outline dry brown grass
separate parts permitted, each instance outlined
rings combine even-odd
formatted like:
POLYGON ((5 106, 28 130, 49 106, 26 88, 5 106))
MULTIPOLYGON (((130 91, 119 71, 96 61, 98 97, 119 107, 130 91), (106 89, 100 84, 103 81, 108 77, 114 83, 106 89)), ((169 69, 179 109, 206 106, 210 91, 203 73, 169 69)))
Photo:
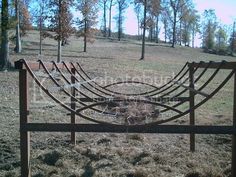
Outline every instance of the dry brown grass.
MULTIPOLYGON (((110 176, 119 177, 126 177, 130 176, 139 177, 209 177, 229 177, 230 173, 231 141, 230 136, 200 135, 196 136, 196 153, 189 153, 189 135, 168 135, 146 134, 139 135, 119 134, 106 134, 78 133, 77 140, 78 144, 75 148, 68 143, 69 138, 69 134, 65 133, 32 133, 32 154, 31 159, 32 173, 34 177, 52 176, 69 177, 79 176, 87 177, 91 176, 98 177, 106 177, 110 176), (48 164, 44 159, 46 154, 52 154, 57 151, 60 155, 54 160, 52 164, 48 164)), ((223 59, 228 60, 235 60, 235 58, 212 55, 202 53, 200 49, 195 49, 180 47, 173 49, 165 45, 147 43, 146 60, 141 62, 138 60, 140 56, 140 42, 134 41, 126 41, 118 42, 114 40, 106 40, 102 39, 95 41, 94 45, 89 45, 88 53, 82 53, 82 40, 71 38, 69 46, 63 47, 63 59, 66 61, 79 61, 91 77, 103 77, 107 75, 113 78, 138 77, 146 75, 152 78, 157 78, 161 75, 166 76, 173 72, 177 72, 186 61, 214 60, 218 61, 223 59)), ((1 120, 0 129, 1 133, 0 142, 0 176, 19 176, 20 169, 19 154, 19 120, 18 85, 18 72, 1 72, 0 75, 0 116, 1 120)), ((228 84, 218 96, 197 111, 196 119, 198 124, 232 124, 232 84, 228 84)), ((49 106, 34 104, 31 99, 30 107, 31 109, 31 121, 36 122, 70 122, 66 112, 58 106, 49 106)), ((23 58, 30 60, 38 60, 38 33, 34 31, 30 31, 29 35, 23 39, 23 54, 15 54, 11 51, 11 59, 13 61, 23 58)), ((47 61, 56 60, 56 42, 48 39, 44 40, 44 53, 43 60, 47 61)), ((142 91, 142 88, 125 88, 117 87, 117 91, 133 91, 137 92, 142 91)), ((182 117, 177 123, 188 123, 188 117, 182 117)), ((77 122, 84 122, 78 117, 77 122)), ((222 73, 219 79, 226 74, 222 73)), ((214 83, 211 87, 215 87, 214 83)))

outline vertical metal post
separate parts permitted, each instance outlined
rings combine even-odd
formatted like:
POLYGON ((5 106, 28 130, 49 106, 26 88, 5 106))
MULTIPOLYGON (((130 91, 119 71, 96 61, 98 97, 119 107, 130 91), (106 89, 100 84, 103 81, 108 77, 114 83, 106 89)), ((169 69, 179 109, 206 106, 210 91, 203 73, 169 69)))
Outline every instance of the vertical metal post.
MULTIPOLYGON (((71 85, 72 83, 71 90, 71 96, 72 94, 71 101, 71 109, 74 110, 75 110, 76 106, 76 100, 73 98, 74 97, 76 96, 75 91, 75 68, 72 68, 71 71, 72 75, 71 76, 71 85)), ((75 132, 71 132, 71 143, 75 145, 76 145, 76 136, 75 132)), ((76 122, 76 116, 74 112, 71 112, 71 124, 75 124, 76 122)))
MULTIPOLYGON (((234 133, 232 136, 232 165, 231 169, 232 167, 232 173, 231 171, 232 175, 230 176, 235 177, 236 177, 236 136, 234 133)), ((235 129, 236 127, 236 74, 234 74, 234 96, 233 111, 233 125, 235 129)))
MULTIPOLYGON (((193 89, 194 89, 194 66, 193 68, 191 64, 189 64, 189 85, 190 83, 189 87, 193 89)), ((192 133, 190 135, 190 151, 193 152, 195 151, 195 135, 196 134, 192 133)), ((189 92, 190 102, 190 109, 194 107, 195 103, 194 99, 195 95, 195 93, 190 90, 189 92)), ((191 110, 190 113, 190 125, 195 125, 195 110, 191 110)))
POLYGON ((20 138, 21 164, 21 177, 29 177, 31 176, 30 171, 30 134, 28 131, 24 131, 21 129, 23 125, 27 124, 29 120, 28 119, 28 85, 27 74, 27 70, 23 69, 20 69, 19 72, 19 92, 20 112, 20 138))

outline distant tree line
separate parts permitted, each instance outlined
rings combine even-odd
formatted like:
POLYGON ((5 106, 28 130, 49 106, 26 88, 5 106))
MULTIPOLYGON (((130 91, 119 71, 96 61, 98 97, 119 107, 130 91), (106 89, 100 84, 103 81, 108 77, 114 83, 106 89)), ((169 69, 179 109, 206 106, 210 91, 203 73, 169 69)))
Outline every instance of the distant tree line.
POLYGON ((120 41, 124 36, 124 30, 125 12, 131 4, 137 17, 137 26, 138 30, 137 39, 142 41, 141 59, 145 59, 145 41, 148 40, 151 42, 160 43, 160 35, 164 36, 164 42, 169 43, 173 48, 177 45, 181 45, 195 47, 194 43, 196 34, 201 34, 202 46, 205 52, 226 55, 233 55, 236 50, 236 23, 232 24, 232 27, 222 25, 218 21, 214 10, 210 9, 205 11, 202 15, 202 19, 193 4, 192 0, 39 0, 35 1, 27 0, 1 0, 1 35, 0 64, 0 68, 6 68, 10 66, 9 51, 9 40, 15 41, 15 46, 14 51, 18 53, 22 52, 21 41, 21 37, 27 34, 27 30, 32 29, 32 26, 36 26, 39 31, 39 54, 42 54, 43 48, 43 40, 47 37, 52 38, 58 42, 57 62, 61 62, 62 47, 68 43, 68 39, 72 34, 78 37, 83 37, 84 52, 87 52, 87 42, 93 42, 95 34, 99 31, 105 39, 112 37, 112 34, 116 34, 117 39, 120 41), (116 22, 117 26, 117 31, 112 31, 112 22, 113 18, 116 22), (14 35, 10 35, 9 31, 15 31, 14 35), (98 18, 99 11, 102 13, 102 17, 98 18), (97 28, 97 24, 101 25, 100 31, 97 28), (75 12, 80 15, 77 17, 74 16, 75 12), (112 16, 114 11, 116 15, 112 16), (159 33, 164 30, 163 34, 159 33))

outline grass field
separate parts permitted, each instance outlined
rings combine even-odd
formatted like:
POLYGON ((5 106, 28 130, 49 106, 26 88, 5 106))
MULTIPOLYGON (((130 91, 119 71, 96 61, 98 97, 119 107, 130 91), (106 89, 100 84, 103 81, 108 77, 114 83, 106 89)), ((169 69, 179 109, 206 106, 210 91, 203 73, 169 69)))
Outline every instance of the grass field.
MULTIPOLYGON (((68 133, 32 133, 31 145, 32 149, 31 164, 32 176, 37 177, 107 177, 111 176, 118 177, 229 177, 231 165, 231 137, 223 135, 196 135, 196 153, 189 152, 189 135, 132 134, 107 134, 78 133, 77 139, 78 143, 75 147, 67 143, 70 138, 68 133)), ((79 62, 92 78, 97 77, 101 78, 108 77, 115 80, 135 77, 139 78, 146 77, 148 81, 161 83, 161 78, 165 78, 177 73, 180 68, 187 62, 211 61, 236 61, 235 57, 220 56, 203 53, 201 49, 195 49, 179 46, 172 48, 165 44, 147 43, 146 50, 146 57, 144 61, 139 61, 141 53, 141 41, 124 40, 119 42, 114 39, 98 39, 92 44, 88 44, 88 53, 83 53, 83 43, 81 39, 71 37, 70 44, 63 47, 63 61, 79 62)), ((0 176, 12 177, 20 175, 19 130, 18 71, 0 71, 0 118, 1 122, 0 127, 1 134, 0 141, 0 176)), ((196 123, 206 125, 232 125, 233 87, 232 79, 214 98, 198 109, 196 113, 196 123)), ((43 51, 44 55, 39 57, 39 35, 37 31, 30 31, 28 35, 23 38, 23 52, 19 54, 14 54, 12 43, 10 57, 12 62, 24 58, 31 61, 36 61, 40 59, 47 61, 56 60, 57 52, 56 41, 49 39, 44 40, 43 51)), ((38 105, 31 100, 30 108, 32 112, 31 117, 32 122, 68 122, 70 118, 65 111, 58 106, 38 105)), ((209 88, 213 88, 228 74, 222 70, 220 75, 213 81, 209 88)), ((118 91, 141 91, 133 88, 119 88, 118 91)), ((188 117, 186 116, 174 123, 188 123, 188 117)))

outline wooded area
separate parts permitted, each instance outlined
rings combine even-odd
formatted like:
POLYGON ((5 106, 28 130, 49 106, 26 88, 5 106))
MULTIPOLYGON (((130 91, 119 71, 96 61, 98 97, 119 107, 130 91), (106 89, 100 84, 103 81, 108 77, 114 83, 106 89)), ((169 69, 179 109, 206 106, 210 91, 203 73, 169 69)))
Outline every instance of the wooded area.
POLYGON ((27 34, 27 30, 36 29, 40 31, 39 54, 42 55, 43 39, 47 37, 55 39, 58 43, 57 61, 61 62, 62 46, 69 44, 68 39, 72 34, 78 37, 83 37, 84 43, 84 52, 87 52, 87 42, 94 42, 95 38, 99 35, 105 38, 117 38, 119 42, 121 39, 127 37, 124 33, 124 22, 126 19, 126 11, 128 7, 132 7, 137 17, 137 24, 138 34, 132 38, 138 40, 142 40, 141 59, 145 59, 145 40, 157 43, 161 42, 168 43, 174 48, 177 45, 181 45, 195 47, 194 41, 197 34, 201 34, 202 46, 205 52, 223 55, 233 55, 236 50, 236 42, 235 23, 231 26, 227 26, 218 22, 214 9, 206 9, 203 14, 199 14, 195 7, 192 0, 68 0, 40 0, 36 1, 24 0, 1 0, 1 51, 0 68, 6 68, 10 67, 9 48, 9 42, 15 43, 14 51, 20 54, 22 50, 21 43, 21 37, 27 34), (116 22, 117 26, 115 31, 111 28, 113 18, 116 22), (164 36, 164 41, 160 41, 160 36, 164 36), (11 36, 10 31, 15 31, 11 36), (102 14, 102 18, 99 18, 99 14, 102 14), (164 30, 163 34, 159 33, 164 30))

